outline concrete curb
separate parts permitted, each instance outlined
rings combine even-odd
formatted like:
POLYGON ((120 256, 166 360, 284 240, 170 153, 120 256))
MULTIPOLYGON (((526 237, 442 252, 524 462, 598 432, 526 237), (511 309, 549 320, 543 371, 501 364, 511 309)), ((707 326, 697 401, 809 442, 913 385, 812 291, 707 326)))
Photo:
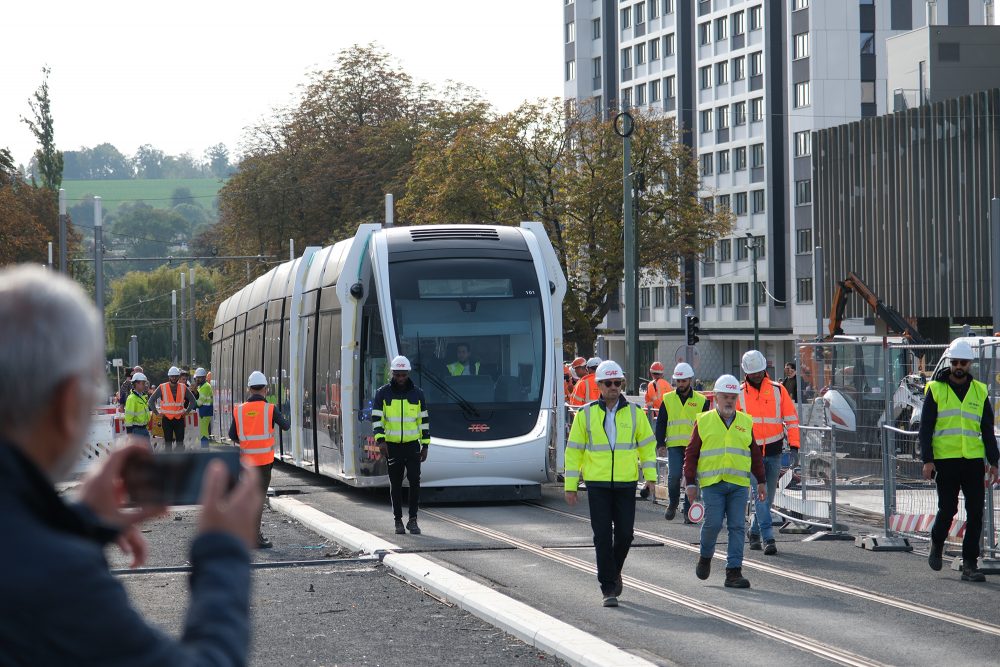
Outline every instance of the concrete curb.
MULTIPOLYGON (((572 665, 584 667, 618 666, 627 667, 652 667, 653 663, 638 657, 590 634, 437 564, 420 555, 388 553, 382 561, 403 577, 533 646, 556 656, 572 665)), ((280 497, 270 499, 271 507, 297 520, 305 526, 340 545, 370 553, 398 549, 396 545, 363 531, 292 498, 280 497)))

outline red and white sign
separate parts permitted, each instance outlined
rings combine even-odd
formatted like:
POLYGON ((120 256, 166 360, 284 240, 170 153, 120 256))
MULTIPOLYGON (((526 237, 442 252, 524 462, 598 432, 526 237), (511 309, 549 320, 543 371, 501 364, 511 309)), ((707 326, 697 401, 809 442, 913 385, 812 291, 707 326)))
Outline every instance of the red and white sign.
POLYGON ((704 506, 702 502, 694 502, 689 506, 687 515, 690 522, 697 524, 701 522, 704 518, 705 510, 704 506))

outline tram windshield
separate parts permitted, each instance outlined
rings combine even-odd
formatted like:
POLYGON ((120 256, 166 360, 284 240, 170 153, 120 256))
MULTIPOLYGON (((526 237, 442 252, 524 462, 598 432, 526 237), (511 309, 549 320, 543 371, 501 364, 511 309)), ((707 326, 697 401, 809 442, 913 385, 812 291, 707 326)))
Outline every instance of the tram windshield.
POLYGON ((511 259, 454 259, 395 262, 390 268, 393 311, 399 350, 412 361, 414 381, 424 390, 429 405, 447 406, 462 411, 467 419, 476 420, 500 408, 538 404, 541 392, 546 338, 543 325, 541 298, 535 271, 531 262, 511 259))

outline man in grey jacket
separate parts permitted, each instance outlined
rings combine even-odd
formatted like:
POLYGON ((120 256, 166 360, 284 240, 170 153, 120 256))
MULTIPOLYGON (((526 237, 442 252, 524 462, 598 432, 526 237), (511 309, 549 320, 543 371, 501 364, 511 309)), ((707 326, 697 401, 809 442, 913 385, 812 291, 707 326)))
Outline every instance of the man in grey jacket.
POLYGON ((227 494, 227 472, 221 463, 209 468, 203 490, 199 533, 191 546, 191 599, 181 639, 172 639, 148 624, 130 603, 123 585, 109 572, 102 548, 113 540, 133 557, 134 567, 144 563, 147 546, 138 528, 140 521, 164 512, 165 508, 145 506, 130 510, 122 506, 121 481, 123 467, 132 456, 152 456, 144 445, 119 449, 80 487, 78 503, 66 503, 52 485, 66 476, 79 458, 93 410, 102 393, 94 380, 103 376, 103 349, 97 312, 78 285, 41 268, 23 267, 0 271, 0 373, 22 381, 0 384, 0 531, 6 544, 0 553, 0 665, 245 665, 249 646, 249 547, 256 539, 256 508, 262 501, 254 471, 247 471, 235 489, 227 494), (29 372, 40 367, 51 369, 43 374, 29 372))

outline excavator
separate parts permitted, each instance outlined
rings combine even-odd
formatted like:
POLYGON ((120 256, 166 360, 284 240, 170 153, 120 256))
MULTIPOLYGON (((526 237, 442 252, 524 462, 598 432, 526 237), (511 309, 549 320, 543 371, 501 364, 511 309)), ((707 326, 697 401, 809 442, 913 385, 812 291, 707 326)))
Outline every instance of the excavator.
MULTIPOLYGON (((864 282, 859 276, 852 272, 848 272, 847 278, 842 281, 838 281, 830 313, 829 336, 824 340, 834 340, 835 336, 844 335, 842 324, 847 302, 850 294, 856 293, 864 299, 878 318, 885 322, 889 330, 908 339, 909 344, 920 345, 928 345, 932 342, 920 334, 898 311, 884 303, 864 282)), ((919 357, 923 357, 923 351, 915 349, 914 353, 919 357)))

